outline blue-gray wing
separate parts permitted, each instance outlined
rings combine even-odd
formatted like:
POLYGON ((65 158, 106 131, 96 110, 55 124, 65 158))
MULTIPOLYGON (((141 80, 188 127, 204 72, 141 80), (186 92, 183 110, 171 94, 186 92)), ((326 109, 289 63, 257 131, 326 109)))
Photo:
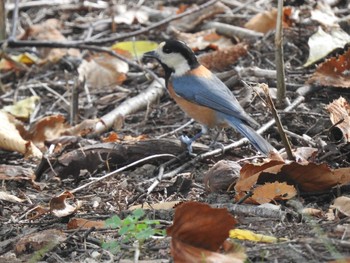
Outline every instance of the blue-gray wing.
POLYGON ((232 93, 223 82, 214 75, 210 78, 198 77, 192 75, 188 75, 177 77, 172 77, 172 83, 176 94, 192 102, 199 104, 199 105, 208 107, 217 111, 242 120, 249 123, 254 125, 258 125, 254 119, 253 119, 246 113, 232 93))

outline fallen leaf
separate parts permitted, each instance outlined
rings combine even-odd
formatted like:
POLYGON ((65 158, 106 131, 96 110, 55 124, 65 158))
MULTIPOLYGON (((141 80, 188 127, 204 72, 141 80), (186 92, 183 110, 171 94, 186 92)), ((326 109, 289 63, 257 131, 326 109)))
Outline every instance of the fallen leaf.
POLYGON ((120 53, 120 50, 122 50, 129 53, 134 59, 137 58, 141 58, 143 54, 149 51, 151 51, 157 48, 158 44, 156 42, 150 41, 125 41, 123 42, 119 42, 115 44, 111 47, 114 51, 115 49, 117 53, 120 53))
POLYGON ((348 217, 350 217, 350 197, 345 196, 341 196, 335 199, 333 204, 332 207, 333 208, 337 209, 339 212, 348 217))
POLYGON ((297 192, 294 186, 286 184, 286 183, 275 182, 273 183, 265 183, 264 185, 258 186, 253 190, 253 194, 251 198, 253 200, 257 203, 260 204, 268 203, 274 200, 288 200, 296 196, 297 192))
POLYGON ((225 36, 219 35, 215 32, 215 29, 210 29, 194 33, 187 33, 181 32, 175 29, 173 29, 176 39, 183 41, 193 50, 196 51, 200 50, 204 50, 208 48, 216 50, 220 50, 226 48, 227 48, 233 45, 231 40, 225 36))
POLYGON ((84 59, 80 65, 78 69, 79 79, 82 83, 85 79, 91 88, 98 89, 114 85, 119 85, 123 83, 126 79, 126 74, 129 70, 129 67, 127 63, 119 59, 108 54, 99 53, 92 56, 88 59, 84 59))
POLYGON ((338 48, 344 48, 345 44, 350 43, 350 36, 344 31, 339 27, 332 27, 327 34, 320 26, 317 32, 310 37, 308 41, 309 49, 310 49, 309 56, 304 66, 305 67, 309 66, 324 58, 333 51, 338 48))
POLYGON ((319 65, 316 70, 306 83, 320 86, 350 88, 350 47, 344 54, 337 57, 333 57, 327 60, 319 65))
POLYGON ((40 100, 40 97, 36 96, 32 96, 25 99, 16 102, 15 104, 6 106, 3 109, 3 110, 24 121, 28 120, 30 116, 33 112, 36 106, 40 100))
POLYGON ((80 208, 82 203, 74 198, 74 195, 68 191, 64 191, 61 195, 54 197, 50 200, 50 211, 54 216, 59 217, 65 217, 69 215, 73 214, 80 208), (69 200, 72 200, 73 204, 68 203, 69 200))
POLYGON ((241 229, 231 229, 229 233, 229 237, 235 239, 246 240, 258 242, 271 243, 275 243, 281 241, 286 241, 289 239, 283 238, 277 238, 273 236, 264 235, 255 233, 253 231, 241 229))
POLYGON ((19 69, 16 64, 13 61, 23 64, 27 66, 30 66, 39 62, 39 58, 32 54, 25 52, 18 55, 10 55, 9 58, 11 59, 3 58, 0 61, 0 71, 8 71, 13 69, 17 70, 19 69))
POLYGON ((317 21, 319 23, 325 26, 329 27, 338 25, 338 19, 340 19, 336 16, 335 15, 332 9, 326 2, 319 1, 316 3, 316 7, 312 10, 311 11, 311 20, 317 21))
POLYGON ((20 153, 25 155, 25 157, 32 157, 36 158, 41 159, 42 153, 31 141, 27 141, 23 139, 16 127, 14 118, 6 112, 0 111, 0 148, 5 150, 12 151, 16 151, 20 153))
POLYGON ((247 164, 242 167, 240 177, 236 184, 235 189, 237 193, 235 199, 239 199, 247 193, 245 192, 252 191, 254 192, 254 188, 268 182, 284 182, 294 186, 301 191, 306 192, 322 191, 327 190, 337 185, 345 184, 350 182, 350 168, 331 169, 325 164, 307 163, 309 164, 292 162, 286 164, 280 161, 272 161, 262 164, 247 164))
POLYGON ((135 7, 136 8, 130 8, 130 7, 126 5, 119 4, 116 6, 118 14, 114 17, 114 22, 118 24, 125 24, 130 25, 134 23, 136 23, 145 24, 149 19, 148 13, 144 11, 139 8, 135 7))
MULTIPOLYGON (((271 30, 274 30, 276 27, 277 14, 277 10, 278 9, 274 8, 272 10, 263 12, 256 15, 249 20, 244 26, 245 28, 256 31, 257 32, 266 33, 271 30)), ((285 28, 290 26, 291 24, 291 20, 292 8, 290 7, 284 7, 283 10, 283 16, 282 23, 285 28)))
POLYGON ((65 133, 70 126, 66 121, 63 115, 57 114, 59 115, 53 115, 44 117, 36 121, 32 126, 28 132, 26 139, 30 140, 41 149, 45 149, 45 141, 55 139, 59 137, 65 133))
POLYGON ((31 254, 35 251, 43 249, 47 252, 51 250, 55 246, 65 241, 67 237, 65 233, 62 231, 54 229, 48 229, 43 231, 31 234, 25 236, 20 238, 18 242, 15 245, 14 251, 17 256, 25 254, 31 254))
POLYGON ((38 205, 28 211, 27 216, 26 214, 26 219, 31 220, 35 220, 45 215, 50 212, 49 208, 41 206, 42 205, 38 205))
POLYGON ((330 119, 333 125, 337 124, 336 127, 340 129, 346 142, 350 142, 350 106, 348 102, 342 97, 340 97, 340 98, 327 105, 326 108, 330 113, 330 119))
POLYGON ((171 252, 175 262, 199 262, 205 258, 206 262, 242 262, 245 260, 237 255, 232 254, 226 255, 215 253, 220 247, 229 235, 229 230, 235 226, 236 220, 228 213, 227 209, 220 209, 212 208, 206 204, 195 202, 185 202, 187 203, 182 203, 176 207, 173 225, 167 229, 167 234, 172 237, 171 246, 171 252))
MULTIPOLYGON (((66 38, 63 35, 59 30, 61 27, 61 22, 56 19, 49 19, 39 24, 33 25, 28 28, 23 35, 18 38, 24 40, 33 40, 50 41, 65 42, 66 38)), ((81 53, 76 49, 71 49, 49 48, 40 48, 39 50, 43 59, 53 62, 60 60, 63 56, 67 55, 79 57, 81 53)))
MULTIPOLYGON (((14 203, 20 203, 26 201, 24 200, 19 198, 14 195, 12 195, 6 192, 2 191, 0 191, 0 200, 1 200, 14 203)), ((0 176, 1 178, 1 174, 0 176)))
MULTIPOLYGON (((209 6, 205 8, 188 16, 185 16, 170 23, 170 27, 173 27, 180 31, 185 32, 189 32, 191 31, 199 25, 205 20, 208 20, 214 17, 215 15, 220 14, 231 11, 230 8, 223 4, 223 3, 219 1, 214 4, 209 6)), ((191 9, 193 7, 191 7, 187 9, 191 9)))
POLYGON ((305 215, 313 216, 315 217, 322 218, 324 215, 323 211, 319 209, 311 208, 303 208, 301 211, 302 214, 305 215))
POLYGON ((222 71, 230 67, 235 63, 242 57, 244 57, 247 53, 247 46, 244 44, 238 44, 236 45, 230 46, 213 52, 209 52, 205 54, 198 57, 199 62, 208 68, 215 71, 222 71))
POLYGON ((67 225, 67 229, 86 229, 95 228, 97 229, 106 228, 106 226, 105 221, 97 221, 89 220, 81 218, 72 218, 67 225))

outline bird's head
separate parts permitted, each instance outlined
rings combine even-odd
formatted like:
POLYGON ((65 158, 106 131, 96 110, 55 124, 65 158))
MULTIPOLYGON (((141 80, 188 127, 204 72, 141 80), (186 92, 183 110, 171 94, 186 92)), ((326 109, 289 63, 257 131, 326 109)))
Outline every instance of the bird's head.
POLYGON ((194 53, 184 42, 176 40, 167 40, 161 43, 160 43, 156 50, 145 53, 144 57, 148 57, 157 59, 166 71, 171 71, 176 76, 180 76, 186 73, 190 70, 200 66, 194 53))

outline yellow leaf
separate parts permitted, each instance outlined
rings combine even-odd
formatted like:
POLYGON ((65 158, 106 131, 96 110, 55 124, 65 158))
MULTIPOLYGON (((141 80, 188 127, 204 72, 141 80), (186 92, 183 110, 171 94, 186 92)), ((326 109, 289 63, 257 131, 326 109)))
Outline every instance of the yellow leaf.
POLYGON ((17 118, 26 119, 28 119, 31 114, 34 110, 36 106, 36 104, 40 101, 40 97, 36 96, 31 96, 31 97, 21 100, 16 103, 12 105, 6 106, 3 109, 3 110, 10 113, 17 118))
POLYGON ((37 63, 39 60, 39 58, 34 55, 25 52, 25 53, 20 54, 16 56, 11 56, 12 59, 16 61, 27 65, 31 65, 37 63))
POLYGON ((125 42, 121 42, 117 43, 112 46, 112 49, 117 49, 129 52, 132 56, 134 58, 141 58, 142 55, 146 52, 151 51, 157 48, 158 44, 156 42, 148 41, 127 41, 125 42))
POLYGON ((289 239, 283 238, 276 238, 276 237, 259 234, 257 234, 253 232, 248 230, 238 229, 231 229, 229 233, 229 237, 232 238, 243 240, 255 241, 256 242, 274 243, 280 241, 285 241, 289 239))

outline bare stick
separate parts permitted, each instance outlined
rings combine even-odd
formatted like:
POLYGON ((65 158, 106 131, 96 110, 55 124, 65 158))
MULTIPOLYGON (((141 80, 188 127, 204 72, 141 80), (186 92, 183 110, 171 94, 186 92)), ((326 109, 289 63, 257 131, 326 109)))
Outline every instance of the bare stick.
POLYGON ((159 155, 154 155, 146 157, 142 159, 136 161, 132 163, 120 168, 101 177, 93 181, 89 182, 70 191, 72 193, 74 193, 83 189, 93 184, 103 180, 109 177, 117 174, 125 170, 143 162, 146 161, 157 158, 168 157, 174 157, 174 155, 168 154, 157 154, 159 155))
POLYGON ((267 102, 269 106, 273 116, 276 122, 278 130, 284 146, 289 160, 295 160, 295 159, 292 153, 290 142, 285 132, 283 127, 279 116, 275 107, 272 99, 269 93, 269 89, 267 85, 265 84, 261 84, 261 88, 262 88, 265 94, 266 99, 267 97, 267 102))
POLYGON ((163 79, 156 78, 147 89, 136 96, 125 101, 112 111, 100 118, 100 122, 96 123, 95 130, 96 133, 100 133, 112 127, 115 122, 118 118, 123 118, 128 115, 146 107, 150 104, 156 101, 164 94, 165 90, 164 85, 165 85, 163 79))
POLYGON ((5 40, 6 38, 6 16, 5 1, 3 0, 1 1, 0 2, 0 40, 5 40))
POLYGON ((283 31, 282 27, 283 5, 283 0, 278 0, 278 13, 276 27, 275 44, 276 48, 275 53, 276 59, 277 81, 277 98, 279 103, 282 103, 285 97, 286 90, 285 83, 284 58, 283 60, 283 31))

